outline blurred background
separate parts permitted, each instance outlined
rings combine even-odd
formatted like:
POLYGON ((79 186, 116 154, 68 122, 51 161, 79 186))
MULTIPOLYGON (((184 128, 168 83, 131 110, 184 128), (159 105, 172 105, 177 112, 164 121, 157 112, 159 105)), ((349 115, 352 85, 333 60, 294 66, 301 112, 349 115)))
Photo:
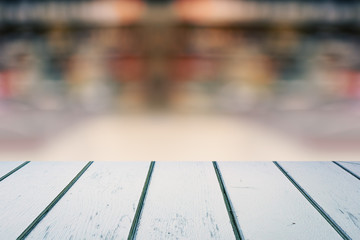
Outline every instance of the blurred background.
MULTIPOLYGON (((184 140, 172 142, 180 145, 201 134, 204 139, 213 139, 217 143, 189 150, 189 154, 214 148, 226 151, 237 148, 238 137, 246 138, 255 147, 250 151, 257 152, 256 146, 268 146, 274 141, 271 136, 266 143, 251 139, 255 131, 261 140, 264 126, 286 136, 285 140, 296 139, 318 149, 323 148, 328 152, 334 149, 357 149, 360 145, 360 35, 360 1, 350 0, 190 0, 0 0, 0 152, 10 149, 33 148, 67 132, 75 132, 79 129, 86 129, 87 135, 73 143, 77 137, 67 136, 63 142, 89 149, 83 139, 98 139, 91 147, 96 148, 111 138, 112 143, 124 141, 122 145, 114 144, 114 148, 126 149, 146 146, 161 134, 159 152, 166 151, 164 143, 176 137, 181 128, 184 140), (106 130, 96 131, 101 121, 106 130), (219 136, 218 128, 226 129, 219 136), (112 115, 111 120, 102 117, 112 115), (135 135, 139 137, 127 143, 135 135)), ((241 160, 241 152, 235 151, 233 159, 241 160)), ((199 139, 195 145, 205 140, 199 139)), ((168 159, 175 155, 169 153, 168 159)))

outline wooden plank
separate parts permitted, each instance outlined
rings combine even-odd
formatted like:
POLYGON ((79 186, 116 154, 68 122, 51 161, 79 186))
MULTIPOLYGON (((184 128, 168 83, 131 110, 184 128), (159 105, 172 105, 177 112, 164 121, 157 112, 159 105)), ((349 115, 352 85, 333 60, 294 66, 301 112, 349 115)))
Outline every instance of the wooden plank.
POLYGON ((71 188, 74 185, 93 163, 92 161, 89 161, 66 186, 62 190, 46 207, 32 222, 21 234, 18 238, 19 239, 25 239, 28 235, 38 224, 52 209, 60 200, 71 188))
POLYGON ((12 171, 18 167, 25 162, 19 161, 6 161, 4 162, 0 162, 0 179, 2 180, 4 176, 5 176, 12 171))
POLYGON ((311 205, 277 168, 272 162, 219 162, 218 165, 231 202, 240 227, 245 239, 258 240, 275 239, 279 240, 298 239, 342 239, 332 227, 328 223, 311 205))
POLYGON ((360 179, 360 162, 335 162, 338 164, 351 174, 358 179, 360 179))
POLYGON ((355 178, 333 163, 329 162, 281 162, 280 165, 291 177, 295 181, 300 185, 303 189, 343 231, 348 235, 350 239, 359 239, 360 233, 360 187, 359 180, 355 178))
POLYGON ((134 240, 139 223, 140 218, 144 204, 148 189, 151 179, 155 163, 153 160, 150 164, 146 179, 141 193, 140 199, 139 199, 133 221, 128 235, 128 240, 134 240))
POLYGON ((155 166, 142 213, 136 237, 136 239, 227 239, 225 240, 235 239, 234 235, 218 181, 213 167, 211 162, 157 162, 155 166))
POLYGON ((83 162, 32 162, 20 171, 15 172, 12 176, 5 179, 0 185, 0 235, 2 239, 14 239, 20 235, 28 226, 63 189, 82 168, 87 163, 83 162))
POLYGON ((69 191, 35 228, 28 236, 27 239, 126 239, 128 235, 137 205, 149 166, 149 162, 95 162, 84 174, 69 191))

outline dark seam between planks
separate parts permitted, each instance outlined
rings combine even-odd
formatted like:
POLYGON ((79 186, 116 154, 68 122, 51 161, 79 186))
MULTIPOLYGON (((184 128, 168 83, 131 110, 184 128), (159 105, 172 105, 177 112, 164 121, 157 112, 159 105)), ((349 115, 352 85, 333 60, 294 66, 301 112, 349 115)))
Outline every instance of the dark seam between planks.
POLYGON ((28 235, 36 226, 46 215, 57 203, 66 193, 76 182, 90 166, 93 162, 91 161, 85 165, 82 169, 71 181, 54 199, 35 219, 20 235, 17 239, 18 240, 23 239, 28 236, 28 235))
POLYGON ((344 170, 348 173, 350 174, 359 180, 360 180, 360 177, 349 169, 344 166, 341 164, 337 162, 333 161, 334 165, 335 164, 344 170))
POLYGON ((294 180, 278 162, 275 161, 273 162, 278 168, 288 179, 300 192, 310 203, 325 219, 341 237, 345 240, 351 240, 352 238, 335 222, 325 211, 306 191, 294 180))
POLYGON ((23 167, 31 161, 27 161, 23 163, 18 166, 6 174, 4 176, 0 177, 0 182, 14 173, 23 167))
POLYGON ((235 212, 233 209, 231 202, 231 201, 225 187, 223 179, 220 171, 216 162, 214 160, 213 165, 214 169, 220 186, 223 197, 227 210, 235 237, 237 240, 241 240, 245 239, 240 228, 238 223, 236 219, 235 212))
POLYGON ((356 161, 342 161, 340 162, 347 163, 356 165, 360 165, 360 162, 356 161))
POLYGON ((136 234, 142 211, 147 193, 151 178, 155 163, 153 160, 150 164, 146 179, 144 184, 140 199, 139 200, 135 215, 127 238, 128 240, 132 240, 135 239, 136 234))

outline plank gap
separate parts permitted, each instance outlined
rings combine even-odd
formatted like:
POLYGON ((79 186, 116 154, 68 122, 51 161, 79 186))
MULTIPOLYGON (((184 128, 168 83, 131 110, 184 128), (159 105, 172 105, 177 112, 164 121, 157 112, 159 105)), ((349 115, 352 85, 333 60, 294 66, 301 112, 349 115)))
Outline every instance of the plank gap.
POLYGON ((282 168, 278 162, 275 161, 273 162, 276 166, 288 179, 300 192, 310 203, 325 219, 334 229, 344 240, 351 240, 351 237, 334 221, 324 210, 305 190, 290 176, 284 168, 282 168))
POLYGON ((144 204, 146 196, 150 182, 153 171, 155 164, 155 163, 153 160, 150 164, 148 172, 144 185, 138 204, 136 211, 130 230, 128 237, 128 240, 132 240, 135 239, 136 233, 138 227, 141 214, 144 204))
POLYGON ((230 199, 224 184, 220 170, 217 164, 214 160, 213 165, 219 184, 223 197, 227 210, 230 220, 233 230, 235 236, 237 240, 241 240, 245 239, 243 235, 240 227, 238 221, 237 223, 236 217, 234 213, 235 212, 234 210, 230 199))
POLYGON ((29 163, 31 161, 27 161, 23 163, 18 166, 6 174, 1 177, 0 178, 0 182, 2 181, 17 171, 29 163))
POLYGON ((355 173, 346 167, 339 163, 335 161, 333 161, 334 164, 338 166, 351 175, 359 180, 360 180, 360 177, 355 173))
POLYGON ((25 237, 29 235, 29 234, 36 226, 46 215, 56 204, 66 193, 76 182, 91 165, 93 162, 91 161, 86 164, 81 170, 71 181, 54 199, 33 221, 20 235, 17 239, 19 240, 21 239, 25 239, 25 237))

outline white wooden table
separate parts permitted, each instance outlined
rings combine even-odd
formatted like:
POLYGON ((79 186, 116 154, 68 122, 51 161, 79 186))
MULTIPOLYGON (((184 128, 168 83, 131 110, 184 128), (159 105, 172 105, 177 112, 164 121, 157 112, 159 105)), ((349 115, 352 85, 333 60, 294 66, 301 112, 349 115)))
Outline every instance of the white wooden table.
POLYGON ((282 240, 297 239, 301 240, 360 239, 360 162, 82 162, 0 162, 0 239, 186 239, 213 239, 282 240))

